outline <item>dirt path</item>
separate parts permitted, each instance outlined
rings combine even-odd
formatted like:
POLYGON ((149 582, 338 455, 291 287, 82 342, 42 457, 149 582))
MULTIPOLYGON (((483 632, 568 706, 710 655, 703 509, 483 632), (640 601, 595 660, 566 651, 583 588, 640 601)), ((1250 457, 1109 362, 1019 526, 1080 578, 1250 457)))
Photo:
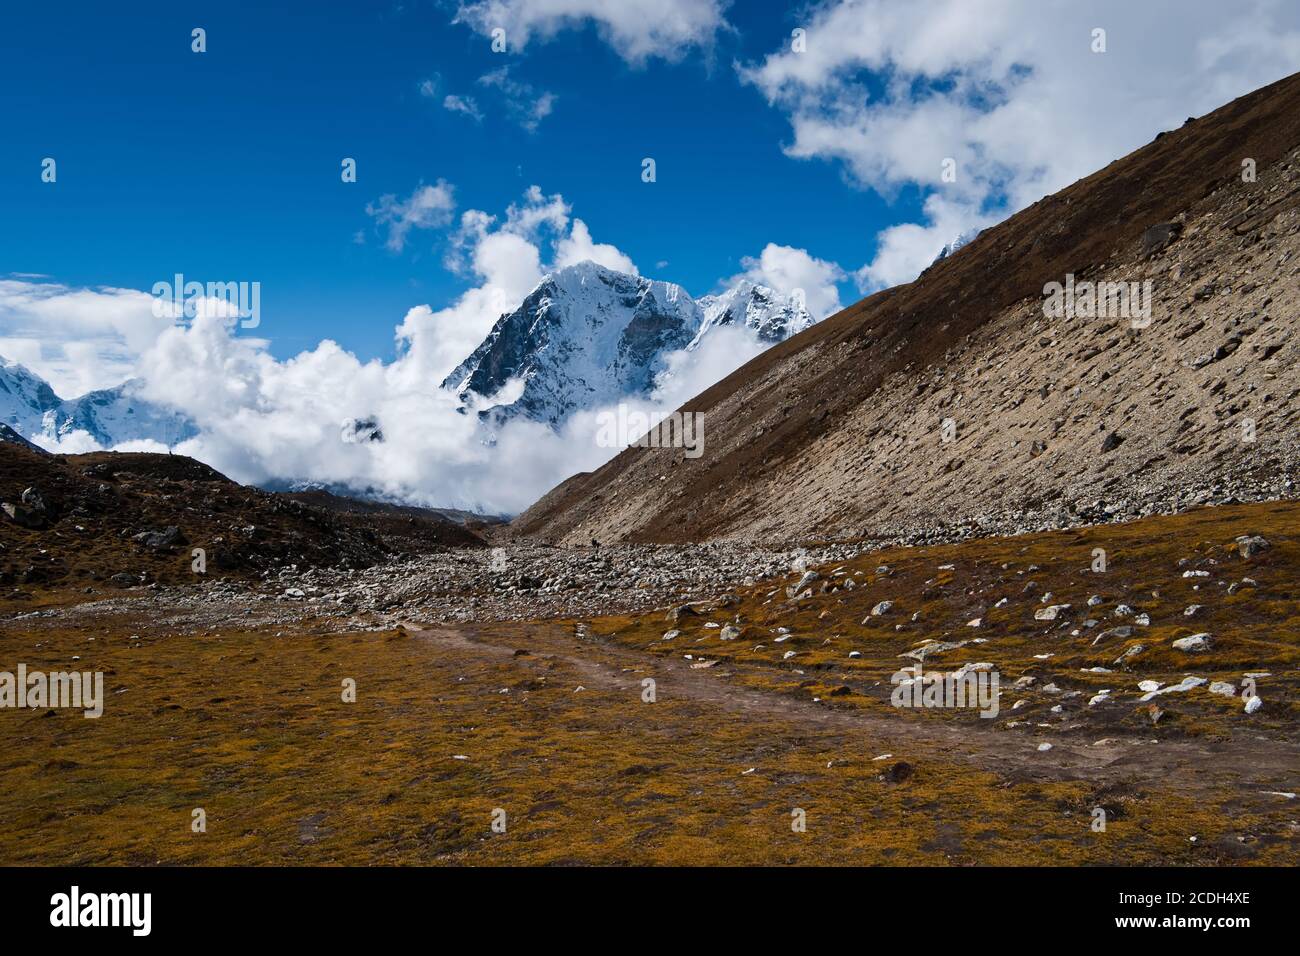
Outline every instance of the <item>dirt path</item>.
POLYGON ((813 728, 860 731, 889 743, 887 750, 903 756, 921 753, 1022 780, 1086 780, 1099 784, 1123 781, 1193 791, 1229 788, 1251 795, 1292 787, 1300 762, 1300 747, 1284 742, 1251 737, 1222 742, 1199 740, 1163 740, 1117 737, 1102 745, 1054 737, 1051 751, 1038 752, 1039 738, 1022 736, 974 722, 892 716, 836 708, 728 680, 745 669, 732 664, 694 670, 686 661, 653 659, 612 643, 577 639, 568 627, 547 624, 531 629, 527 640, 512 645, 472 629, 426 628, 410 623, 404 625, 422 640, 491 657, 513 659, 522 670, 538 671, 546 661, 557 659, 575 670, 588 686, 632 690, 647 676, 655 677, 658 695, 676 695, 729 712, 776 716, 813 728), (524 644, 529 654, 515 656, 524 644))

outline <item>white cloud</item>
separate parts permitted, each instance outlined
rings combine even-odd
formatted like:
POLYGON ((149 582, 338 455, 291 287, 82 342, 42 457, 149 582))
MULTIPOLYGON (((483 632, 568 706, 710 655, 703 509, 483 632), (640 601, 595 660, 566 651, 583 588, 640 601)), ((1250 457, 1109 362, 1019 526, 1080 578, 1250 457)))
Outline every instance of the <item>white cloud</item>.
POLYGON ((925 224, 901 223, 882 230, 877 237, 877 248, 874 258, 853 274, 861 290, 870 291, 889 287, 910 281, 935 260, 945 245, 962 236, 996 222, 1000 215, 980 213, 970 205, 952 202, 940 194, 931 194, 924 202, 925 224))
POLYGON ((555 267, 560 268, 589 260, 611 269, 638 276, 639 271, 630 258, 612 245, 593 242, 587 225, 580 219, 574 219, 570 235, 561 239, 556 246, 555 267))
POLYGON ((846 278, 844 271, 835 263, 813 257, 806 250, 770 243, 764 247, 758 258, 746 257, 741 261, 746 271, 723 284, 729 287, 743 277, 788 296, 802 289, 806 307, 817 322, 841 309, 836 283, 846 278))
POLYGON ((542 120, 552 113, 557 97, 549 92, 540 92, 530 84, 512 77, 508 65, 479 77, 478 84, 499 91, 508 115, 528 132, 535 132, 542 120))
POLYGON ((477 0, 460 4, 456 20, 489 37, 494 29, 504 29, 508 50, 521 50, 534 39, 548 40, 564 29, 581 29, 591 22, 602 38, 628 62, 640 65, 653 56, 675 62, 693 48, 709 48, 717 31, 727 27, 723 12, 728 4, 725 0, 540 0, 477 0))
POLYGON ((377 226, 387 226, 386 246, 393 252, 399 252, 404 249, 409 233, 414 229, 429 229, 448 224, 455 207, 454 190, 451 185, 440 179, 434 186, 419 184, 407 199, 400 200, 393 194, 384 194, 377 202, 366 205, 366 211, 375 221, 377 226))
POLYGON ((473 97, 449 94, 444 98, 443 103, 444 108, 451 112, 458 112, 469 116, 477 122, 481 122, 484 117, 476 101, 473 97))
POLYGON ((172 323, 171 317, 155 315, 155 298, 145 291, 113 288, 73 288, 57 283, 0 279, 0 354, 22 363, 45 378, 62 397, 74 397, 90 390, 115 386, 131 375, 135 357, 172 323))
POLYGON ((1004 217, 1144 144, 1157 133, 1294 71, 1300 61, 1300 6, 1269 0, 1232 5, 1215 0, 1186 0, 1175 7, 1110 0, 1084 4, 1055 0, 1006 0, 977 4, 962 0, 902 3, 867 0, 823 0, 808 11, 804 53, 787 47, 739 71, 790 117, 793 138, 785 151, 795 158, 818 158, 840 164, 852 180, 890 196, 911 183, 933 198, 925 203, 925 224, 898 224, 881 235, 877 256, 857 274, 870 287, 910 280, 955 236, 1004 217), (1105 28, 1107 53, 1092 53, 1093 29, 1105 28), (941 180, 944 158, 956 160, 956 182, 941 180))
MULTIPOLYGON (((558 433, 528 421, 513 422, 491 434, 440 382, 481 342, 501 315, 514 310, 546 272, 583 256, 635 272, 632 261, 612 245, 596 242, 562 197, 533 186, 499 218, 477 209, 462 213, 456 234, 457 268, 475 284, 443 309, 421 304, 409 310, 395 331, 399 349, 395 360, 363 362, 330 340, 286 360, 275 359, 265 341, 238 330, 237 320, 208 307, 186 325, 153 319, 152 296, 130 290, 78 290, 52 284, 0 282, 0 333, 27 331, 0 339, 34 372, 47 375, 60 363, 115 373, 95 385, 114 385, 131 375, 143 379, 144 398, 188 413, 199 425, 199 436, 174 447, 178 453, 196 456, 243 483, 306 479, 372 489, 418 503, 514 513, 576 470, 598 466, 617 451, 595 445, 595 429, 573 421, 558 433), (386 437, 383 443, 347 443, 340 436, 345 419, 375 415, 386 437), (77 345, 76 336, 93 327, 114 334, 77 345), (113 344, 109 365, 95 350, 101 340, 113 344), (48 360, 55 342, 63 343, 58 364, 48 360), (16 326, 2 322, 13 315, 25 317, 16 326)), ((683 358, 679 380, 689 382, 706 356, 683 358)), ((94 449, 83 433, 59 445, 60 452, 94 449)), ((732 349, 723 360, 736 362, 744 350, 732 349)), ((132 449, 165 449, 138 441, 132 449)))

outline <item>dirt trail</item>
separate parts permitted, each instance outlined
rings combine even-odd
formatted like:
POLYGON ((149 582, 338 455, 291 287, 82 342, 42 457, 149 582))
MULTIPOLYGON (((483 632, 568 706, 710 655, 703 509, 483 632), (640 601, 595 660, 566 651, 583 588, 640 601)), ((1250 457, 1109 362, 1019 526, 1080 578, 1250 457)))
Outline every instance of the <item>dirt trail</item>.
POLYGON ((648 675, 656 678, 658 695, 679 695, 726 712, 777 716, 809 727, 860 731, 882 741, 888 752, 914 759, 920 755, 965 764, 1013 779, 1046 780, 1086 780, 1099 784, 1124 781, 1185 791, 1236 789, 1244 796, 1282 789, 1293 782, 1300 763, 1300 746, 1280 741, 1243 736, 1227 742, 1119 737, 1104 745, 1053 737, 1051 751, 1037 752, 1039 738, 1022 736, 970 722, 882 715, 837 709, 777 692, 746 686, 729 679, 746 668, 730 664, 695 670, 686 662, 648 658, 619 645, 577 638, 567 626, 544 625, 531 629, 526 640, 510 643, 478 631, 429 628, 409 623, 403 626, 430 643, 498 658, 511 658, 522 670, 537 671, 554 659, 572 668, 588 686, 610 689, 633 689, 648 675), (518 650, 526 647, 528 654, 515 656, 518 650))

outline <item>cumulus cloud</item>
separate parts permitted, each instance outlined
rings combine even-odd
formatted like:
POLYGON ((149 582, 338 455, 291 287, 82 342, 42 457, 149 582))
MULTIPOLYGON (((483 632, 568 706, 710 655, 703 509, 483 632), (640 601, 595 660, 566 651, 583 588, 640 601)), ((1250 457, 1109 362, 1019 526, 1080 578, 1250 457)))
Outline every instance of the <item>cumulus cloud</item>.
POLYGON ((882 230, 877 237, 877 248, 874 258, 853 274, 859 287, 864 293, 911 281, 927 266, 933 262, 945 245, 962 236, 969 236, 975 231, 997 222, 1002 216, 993 212, 981 212, 966 204, 952 201, 939 194, 930 194, 922 205, 926 223, 900 223, 882 230))
POLYGON ((419 184, 406 199, 398 199, 395 194, 384 194, 377 202, 366 205, 366 213, 374 219, 377 227, 386 227, 387 236, 385 246, 393 252, 400 252, 404 249, 409 233, 413 230, 425 230, 447 225, 455 208, 454 191, 453 187, 440 178, 435 185, 419 184))
POLYGON ((817 322, 841 309, 837 283, 847 278, 844 270, 837 264, 811 256, 806 250, 772 243, 768 243, 757 258, 745 257, 742 261, 745 271, 724 284, 730 286, 743 277, 788 296, 801 289, 808 311, 817 322))
POLYGON ((460 4, 455 20, 488 37, 494 29, 504 29, 508 49, 521 50, 535 39, 546 41, 565 29, 581 29, 592 23, 604 41, 630 63, 638 65, 653 57, 675 62, 693 48, 710 47, 717 32, 727 27, 724 15, 728 0, 521 0, 478 0, 460 4))
POLYGON ((555 264, 558 269, 584 261, 593 261, 607 268, 634 275, 639 275, 637 267, 630 258, 611 244, 596 243, 592 240, 589 229, 581 219, 574 219, 571 233, 557 243, 555 264))
POLYGON ((1155 133, 1292 72, 1300 58, 1300 6, 1265 0, 1228 5, 1215 0, 1187 0, 1176 7, 1111 0, 1082 4, 1057 0, 1012 0, 975 4, 960 0, 896 3, 883 0, 825 0, 810 7, 805 23, 806 47, 799 53, 790 44, 757 63, 740 66, 740 75, 789 116, 793 138, 784 149, 791 157, 826 160, 840 165, 852 181, 891 197, 908 184, 925 192, 925 223, 896 225, 880 236, 876 258, 857 273, 870 288, 909 280, 928 264, 947 241, 1009 215, 1149 141, 1155 133), (1093 53, 1093 30, 1106 30, 1106 53, 1093 53), (954 160, 955 182, 943 178, 944 159, 954 160))
POLYGON ((72 288, 58 283, 10 279, 0 281, 0 355, 21 363, 43 376, 62 397, 73 397, 91 390, 116 386, 131 374, 135 357, 174 322, 167 314, 156 314, 154 297, 145 291, 116 288, 72 288))
MULTIPOLYGON (((97 328, 118 345, 112 377, 96 385, 116 385, 129 375, 142 379, 142 397, 192 417, 199 435, 172 447, 177 453, 193 455, 242 482, 266 484, 300 479, 342 485, 416 503, 512 514, 577 470, 596 467, 619 450, 596 444, 595 410, 575 418, 558 431, 524 420, 491 429, 440 383, 484 338, 501 315, 515 309, 547 272, 585 256, 635 273, 636 265, 614 246, 597 242, 563 197, 532 186, 499 217, 474 209, 463 211, 455 231, 456 268, 473 284, 448 305, 411 307, 395 330, 398 351, 392 361, 362 361, 331 340, 282 361, 270 354, 267 341, 247 334, 236 316, 205 307, 188 323, 153 318, 152 295, 132 290, 78 290, 50 283, 0 283, 0 318, 21 315, 35 343, 13 357, 24 360, 49 354, 56 337, 73 353, 74 334, 97 328), (384 434, 384 442, 348 442, 341 433, 344 421, 362 417, 376 417, 384 434), (63 327, 45 320, 57 314, 67 318, 63 327)), ((697 390, 702 378, 749 355, 743 347, 674 359, 673 383, 658 404, 697 390)), ((72 435, 57 448, 65 452, 94 450, 85 433, 72 435)), ((159 443, 133 442, 122 450, 166 450, 159 443)), ((39 374, 50 374, 50 361, 23 361, 39 374)), ((94 367, 94 357, 77 354, 76 364, 94 367)))

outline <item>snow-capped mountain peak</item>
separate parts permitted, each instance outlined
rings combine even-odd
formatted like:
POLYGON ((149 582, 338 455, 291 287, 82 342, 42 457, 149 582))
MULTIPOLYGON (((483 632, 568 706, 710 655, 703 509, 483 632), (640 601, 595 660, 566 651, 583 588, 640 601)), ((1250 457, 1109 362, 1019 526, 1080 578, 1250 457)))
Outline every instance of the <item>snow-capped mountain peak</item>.
POLYGON ((514 312, 502 316, 478 348, 443 380, 442 387, 456 390, 467 403, 479 404, 509 394, 509 400, 499 400, 483 413, 499 417, 521 416, 555 426, 577 410, 598 407, 627 398, 649 395, 669 353, 697 347, 711 329, 725 325, 745 325, 766 342, 775 343, 814 323, 803 304, 745 279, 724 293, 693 299, 680 285, 619 272, 587 260, 547 275, 514 312))
POLYGON ((945 245, 930 264, 932 266, 949 257, 957 251, 978 237, 982 230, 975 228, 960 234, 945 245))
POLYGON ((809 327, 815 322, 800 298, 783 295, 765 286, 756 284, 747 279, 743 279, 730 289, 718 295, 708 295, 697 300, 704 316, 697 342, 715 327, 729 325, 742 325, 754 331, 762 341, 775 344, 809 327))
POLYGON ((75 432, 84 432, 102 447, 110 448, 132 440, 152 440, 170 445, 195 435, 197 431, 189 417, 154 404, 141 396, 143 383, 133 379, 112 388, 93 391, 74 399, 62 400, 46 381, 20 364, 0 357, 0 421, 31 442, 54 444, 75 432))

